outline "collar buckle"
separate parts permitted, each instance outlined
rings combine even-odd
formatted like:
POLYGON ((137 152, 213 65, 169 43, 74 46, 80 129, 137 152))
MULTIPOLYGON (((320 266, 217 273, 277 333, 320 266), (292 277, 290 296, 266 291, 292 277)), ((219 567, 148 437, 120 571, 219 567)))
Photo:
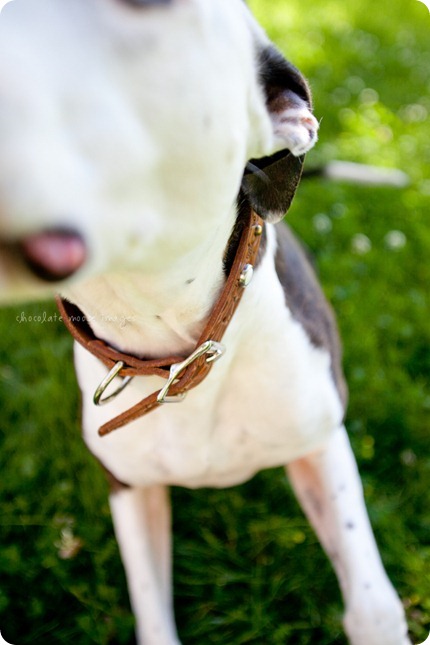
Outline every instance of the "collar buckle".
POLYGON ((177 380, 180 374, 194 362, 201 357, 207 354, 206 363, 212 363, 219 359, 225 352, 225 346, 221 343, 212 340, 208 340, 202 344, 182 362, 171 365, 169 377, 165 385, 160 391, 157 396, 157 402, 161 404, 166 403, 172 403, 181 402, 185 398, 187 393, 178 393, 173 395, 169 395, 169 391, 171 387, 177 380))

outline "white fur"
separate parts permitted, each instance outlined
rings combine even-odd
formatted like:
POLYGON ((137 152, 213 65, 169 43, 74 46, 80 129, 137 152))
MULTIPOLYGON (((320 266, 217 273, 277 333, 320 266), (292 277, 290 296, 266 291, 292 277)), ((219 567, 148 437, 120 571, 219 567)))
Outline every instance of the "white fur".
POLYGON ((97 434, 98 427, 105 421, 162 386, 163 379, 137 378, 114 403, 97 409, 92 403, 92 394, 106 372, 101 364, 78 345, 76 349, 76 364, 79 381, 84 394, 84 419, 85 437, 91 449, 119 480, 138 486, 164 483, 191 486, 229 486, 246 480, 261 468, 284 464, 321 446, 341 423, 342 409, 330 372, 330 361, 327 353, 312 346, 303 329, 284 306, 284 295, 275 273, 273 259, 274 240, 270 230, 268 252, 249 287, 223 340, 227 348, 226 354, 214 365, 209 377, 180 404, 170 404, 129 425, 126 432, 119 431, 101 440, 97 434))
MULTIPOLYGON (((255 42, 268 43, 241 0, 176 0, 167 6, 132 9, 118 0, 17 0, 4 8, 0 23, 0 190, 1 198, 0 237, 11 239, 53 226, 73 226, 84 236, 89 250, 88 262, 61 291, 84 311, 97 335, 121 349, 150 357, 191 352, 223 281, 222 256, 236 216, 235 201, 246 161, 288 146, 296 155, 307 151, 316 139, 317 122, 306 107, 271 116, 256 71, 255 42)), ((140 645, 178 645, 171 606, 169 511, 165 485, 227 486, 243 481, 262 468, 288 463, 293 484, 338 573, 347 609, 345 624, 352 645, 407 645, 401 606, 383 572, 365 512, 357 472, 342 426, 342 407, 331 375, 329 354, 314 346, 284 304, 284 295, 274 270, 275 234, 269 225, 267 251, 225 335, 226 355, 215 364, 209 377, 180 404, 165 406, 102 440, 96 433, 100 424, 161 386, 159 378, 136 378, 113 404, 95 409, 91 400, 95 387, 107 373, 103 366, 80 347, 76 347, 76 367, 84 404, 84 435, 90 449, 118 479, 134 487, 111 495, 111 508, 127 574, 140 645)), ((12 255, 0 259, 0 283, 5 299, 47 292, 12 255)))

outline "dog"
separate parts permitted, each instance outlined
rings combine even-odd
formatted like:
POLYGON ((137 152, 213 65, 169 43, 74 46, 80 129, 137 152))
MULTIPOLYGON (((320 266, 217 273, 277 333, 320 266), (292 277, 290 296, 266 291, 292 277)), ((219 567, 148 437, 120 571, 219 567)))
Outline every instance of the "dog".
POLYGON ((367 518, 359 476, 343 423, 347 395, 340 364, 340 348, 334 318, 301 248, 285 225, 279 224, 295 193, 305 154, 317 141, 318 122, 312 112, 310 90, 304 78, 274 47, 241 0, 15 0, 3 9, 0 22, 0 282, 3 302, 58 293, 60 311, 75 339, 75 365, 83 400, 83 436, 89 448, 107 472, 111 482, 110 506, 136 618, 137 640, 142 645, 178 645, 172 606, 168 485, 228 487, 248 479, 261 469, 284 465, 294 489, 337 574, 346 607, 344 626, 351 645, 405 645, 409 642, 403 608, 384 571, 367 518))

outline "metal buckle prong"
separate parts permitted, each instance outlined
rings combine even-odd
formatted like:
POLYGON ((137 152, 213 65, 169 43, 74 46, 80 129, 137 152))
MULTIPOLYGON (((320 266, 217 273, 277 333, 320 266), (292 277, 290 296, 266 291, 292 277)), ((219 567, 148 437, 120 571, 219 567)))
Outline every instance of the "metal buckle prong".
POLYGON ((158 394, 157 399, 158 403, 170 403, 183 401, 187 393, 176 394, 178 395, 168 396, 169 389, 174 383, 185 369, 197 359, 206 354, 209 354, 205 361, 209 363, 214 362, 224 354, 225 350, 225 346, 217 341, 208 340, 201 345, 182 362, 171 365, 170 370, 169 377, 165 385, 158 394))
POLYGON ((110 384, 117 376, 124 366, 124 362, 118 361, 98 386, 93 397, 94 404, 99 406, 107 403, 113 400, 129 383, 133 377, 131 376, 126 376, 118 387, 109 395, 103 398, 102 398, 104 393, 110 384))

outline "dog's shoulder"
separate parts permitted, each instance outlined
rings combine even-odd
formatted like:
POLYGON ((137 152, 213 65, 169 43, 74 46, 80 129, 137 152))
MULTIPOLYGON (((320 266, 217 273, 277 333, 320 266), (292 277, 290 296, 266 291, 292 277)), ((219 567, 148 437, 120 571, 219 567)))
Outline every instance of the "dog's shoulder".
POLYGON ((288 226, 282 222, 276 226, 276 235, 277 245, 275 259, 276 272, 284 292, 286 304, 295 320, 303 326, 312 344, 328 351, 330 355, 333 375, 342 402, 346 407, 347 397, 347 388, 343 374, 341 362, 342 356, 341 344, 333 311, 324 294, 309 260, 303 248, 288 226))

